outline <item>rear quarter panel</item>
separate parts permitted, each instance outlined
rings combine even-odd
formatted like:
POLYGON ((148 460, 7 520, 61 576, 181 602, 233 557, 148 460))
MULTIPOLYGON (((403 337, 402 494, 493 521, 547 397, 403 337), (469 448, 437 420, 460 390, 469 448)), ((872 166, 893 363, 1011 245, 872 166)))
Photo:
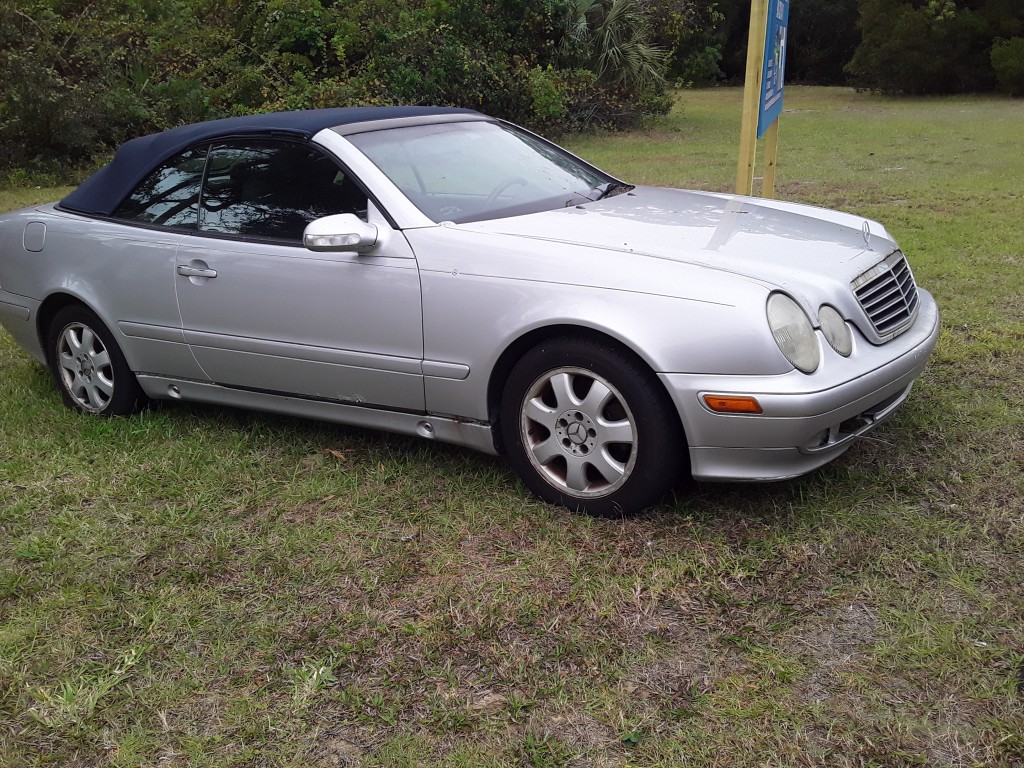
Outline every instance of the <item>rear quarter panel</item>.
POLYGON ((174 290, 175 251, 181 235, 66 213, 49 205, 15 212, 0 221, 0 288, 12 295, 23 297, 33 306, 32 324, 40 336, 46 335, 36 316, 39 304, 57 295, 69 296, 92 309, 111 330, 133 370, 204 378, 184 342, 174 290), (46 227, 40 251, 26 250, 24 230, 30 224, 46 227))

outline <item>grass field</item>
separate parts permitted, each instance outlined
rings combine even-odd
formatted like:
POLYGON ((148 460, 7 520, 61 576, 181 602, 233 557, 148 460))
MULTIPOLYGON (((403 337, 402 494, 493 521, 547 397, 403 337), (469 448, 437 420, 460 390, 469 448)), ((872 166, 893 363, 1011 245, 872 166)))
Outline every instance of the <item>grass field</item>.
MULTIPOLYGON (((1024 256, 1024 101, 980 98, 892 100, 845 90, 788 88, 781 132, 779 197, 842 208, 885 221, 943 311, 943 333, 929 368, 900 414, 833 464, 803 479, 775 485, 702 485, 639 517, 623 521, 592 520, 535 502, 499 460, 423 441, 209 407, 167 406, 126 420, 98 421, 64 410, 46 374, 0 332, 0 766, 598 766, 1024 766, 1024 256)), ((572 149, 632 182, 726 190, 734 181, 740 93, 722 89, 680 93, 675 112, 644 131, 572 139, 572 149)), ((3 209, 61 196, 64 189, 0 190, 3 209)))

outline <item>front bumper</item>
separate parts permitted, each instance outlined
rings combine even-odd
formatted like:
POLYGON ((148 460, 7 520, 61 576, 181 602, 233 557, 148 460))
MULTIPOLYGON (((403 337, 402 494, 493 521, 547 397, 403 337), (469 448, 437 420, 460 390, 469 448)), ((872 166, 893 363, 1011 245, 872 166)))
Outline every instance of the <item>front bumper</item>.
POLYGON ((938 311, 932 296, 922 289, 919 314, 912 328, 883 346, 873 346, 858 337, 852 357, 841 358, 822 340, 822 362, 815 374, 805 375, 795 370, 779 376, 720 376, 701 374, 659 374, 678 408, 688 441, 693 478, 712 481, 758 481, 781 480, 806 473, 840 456, 853 442, 893 414, 909 394, 912 384, 924 369, 939 335, 938 311), (760 416, 712 413, 703 403, 702 394, 753 395, 763 407, 760 416))

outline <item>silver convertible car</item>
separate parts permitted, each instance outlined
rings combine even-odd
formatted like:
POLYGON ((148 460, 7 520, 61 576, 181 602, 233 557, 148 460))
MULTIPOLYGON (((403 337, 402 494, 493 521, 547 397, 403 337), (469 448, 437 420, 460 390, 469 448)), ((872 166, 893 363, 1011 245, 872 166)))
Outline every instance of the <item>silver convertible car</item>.
POLYGON ((473 111, 435 108, 349 108, 258 115, 190 125, 127 142, 108 164, 60 202, 0 216, 0 321, 26 352, 49 367, 63 399, 71 407, 100 417, 132 413, 150 399, 186 400, 257 409, 417 435, 506 456, 529 488, 546 500, 601 516, 626 513, 656 502, 682 472, 700 480, 763 481, 799 476, 835 458, 899 407, 925 366, 939 330, 933 297, 917 286, 905 257, 881 224, 804 205, 708 193, 636 186, 618 180, 532 133, 473 111))

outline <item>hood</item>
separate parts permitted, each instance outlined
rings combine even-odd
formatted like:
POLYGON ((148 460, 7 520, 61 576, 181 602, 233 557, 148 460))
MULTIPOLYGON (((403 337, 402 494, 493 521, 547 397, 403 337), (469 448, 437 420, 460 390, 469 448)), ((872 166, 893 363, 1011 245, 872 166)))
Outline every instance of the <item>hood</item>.
POLYGON ((700 192, 638 186, 631 192, 593 203, 518 217, 459 225, 460 229, 571 244, 693 264, 753 278, 799 294, 818 294, 824 283, 841 283, 845 292, 852 280, 890 254, 898 247, 880 224, 847 214, 800 204, 700 192))

